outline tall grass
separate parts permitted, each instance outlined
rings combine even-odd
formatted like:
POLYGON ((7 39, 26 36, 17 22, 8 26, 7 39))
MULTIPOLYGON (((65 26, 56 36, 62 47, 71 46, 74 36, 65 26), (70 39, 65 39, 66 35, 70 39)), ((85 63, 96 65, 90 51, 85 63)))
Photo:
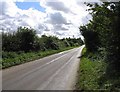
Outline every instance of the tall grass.
POLYGON ((90 53, 86 52, 86 51, 85 47, 82 52, 82 57, 80 61, 80 66, 78 74, 78 81, 76 85, 76 89, 81 90, 83 91, 81 92, 87 92, 85 91, 92 92, 97 92, 95 91, 100 92, 98 91, 107 92, 120 92, 120 72, 116 71, 113 66, 111 66, 107 63, 103 60, 105 60, 103 56, 98 54, 99 53, 90 53))
POLYGON ((3 69, 13 66, 21 64, 32 61, 38 59, 39 59, 46 56, 57 53, 63 51, 68 50, 73 48, 75 47, 67 47, 67 48, 56 50, 51 50, 36 52, 30 52, 26 53, 22 52, 3 52, 2 55, 2 69, 3 69))
POLYGON ((82 52, 83 57, 82 57, 80 61, 80 65, 78 77, 78 81, 76 85, 76 89, 83 90, 81 91, 87 92, 85 91, 90 91, 92 92, 94 90, 100 90, 99 82, 98 82, 100 77, 103 75, 106 68, 106 63, 102 61, 98 60, 100 61, 93 60, 95 61, 92 61, 93 57, 92 59, 92 55, 95 55, 91 53, 92 54, 87 54, 86 51, 85 47, 82 52))

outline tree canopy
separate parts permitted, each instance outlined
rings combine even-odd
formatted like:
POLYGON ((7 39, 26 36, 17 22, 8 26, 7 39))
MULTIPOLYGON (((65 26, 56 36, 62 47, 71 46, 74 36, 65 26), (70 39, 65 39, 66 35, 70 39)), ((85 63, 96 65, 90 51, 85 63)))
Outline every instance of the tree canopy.
POLYGON ((92 20, 86 25, 80 26, 80 31, 84 37, 85 38, 85 42, 87 50, 87 51, 92 52, 97 52, 101 50, 101 48, 105 50, 106 61, 115 64, 118 68, 120 64, 120 2, 105 2, 102 4, 95 3, 93 4, 88 3, 87 5, 91 8, 87 11, 90 11, 90 13, 92 16, 92 20))
POLYGON ((26 52, 33 51, 41 51, 39 50, 43 51, 52 49, 55 50, 59 50, 57 49, 73 46, 79 46, 83 44, 82 40, 79 38, 66 38, 60 39, 54 36, 49 36, 43 35, 40 37, 37 36, 36 32, 37 31, 31 28, 21 27, 19 27, 17 31, 13 33, 2 33, 2 47, 3 51, 9 51, 7 52, 12 51, 13 53, 13 51, 17 52, 15 51, 22 51, 26 52))

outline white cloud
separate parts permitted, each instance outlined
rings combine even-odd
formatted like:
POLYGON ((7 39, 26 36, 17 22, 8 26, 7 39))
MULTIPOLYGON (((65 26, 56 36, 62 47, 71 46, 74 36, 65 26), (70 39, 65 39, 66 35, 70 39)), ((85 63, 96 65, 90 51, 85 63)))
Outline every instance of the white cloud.
MULTIPOLYGON (((61 0, 54 2, 50 2, 50 0, 38 0, 40 1, 40 5, 45 8, 45 12, 42 12, 35 9, 31 8, 27 10, 23 10, 18 8, 15 3, 15 2, 9 0, 9 2, 0 2, 0 12, 2 12, 2 15, 0 15, 0 23, 2 24, 0 28, 0 30, 4 29, 5 31, 8 29, 12 31, 14 31, 20 26, 29 26, 36 29, 38 34, 41 35, 39 34, 55 35, 61 38, 64 37, 73 37, 73 35, 76 37, 80 37, 80 35, 78 27, 82 24, 88 22, 88 20, 86 20, 86 16, 88 16, 88 12, 85 10, 88 8, 87 6, 82 3, 84 2, 78 3, 77 0, 61 0)), ((91 18, 90 16, 87 18, 91 18)), ((23 3, 24 0, 22 0, 23 3)))
POLYGON ((53 13, 52 15, 52 13, 48 15, 48 19, 49 18, 46 22, 56 25, 57 24, 68 24, 66 19, 60 12, 57 12, 53 13))
POLYGON ((58 11, 62 11, 66 13, 70 12, 70 10, 68 6, 67 8, 63 2, 56 1, 58 2, 47 2, 46 5, 47 6, 51 7, 52 9, 58 11))
POLYGON ((1 24, 2 24, 0 28, 0 29, 4 29, 6 32, 6 30, 9 31, 9 30, 14 31, 18 28, 16 27, 23 26, 29 26, 33 28, 37 29, 38 32, 38 33, 42 33, 38 31, 42 31, 40 30, 38 30, 38 26, 40 29, 40 25, 42 30, 42 28, 44 20, 45 16, 46 18, 46 14, 43 14, 45 13, 39 11, 32 8, 31 8, 27 10, 22 10, 17 7, 14 2, 11 1, 7 2, 0 2, 1 3, 3 7, 2 8, 3 12, 2 10, 2 15, 0 15, 1 17, 1 24))

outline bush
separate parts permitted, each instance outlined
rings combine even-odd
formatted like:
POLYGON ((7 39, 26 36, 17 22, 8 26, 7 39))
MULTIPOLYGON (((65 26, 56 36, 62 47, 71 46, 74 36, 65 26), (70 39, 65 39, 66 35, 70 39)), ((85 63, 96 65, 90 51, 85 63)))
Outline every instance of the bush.
POLYGON ((2 55, 3 60, 4 59, 9 58, 14 58, 18 56, 17 53, 13 52, 4 52, 3 50, 2 55))

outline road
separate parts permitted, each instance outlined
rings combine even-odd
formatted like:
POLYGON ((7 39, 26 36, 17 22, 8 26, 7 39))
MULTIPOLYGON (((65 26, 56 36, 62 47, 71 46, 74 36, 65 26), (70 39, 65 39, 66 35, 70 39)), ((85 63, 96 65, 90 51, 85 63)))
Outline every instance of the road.
POLYGON ((81 47, 66 51, 58 53, 58 54, 51 55, 47 57, 37 60, 20 65, 16 66, 3 70, 2 71, 2 89, 5 90, 69 90, 73 89, 74 85, 75 85, 75 81, 77 73, 77 70, 79 65, 79 61, 80 61, 78 57, 80 56, 81 52, 81 51, 84 46, 81 46, 81 47))

